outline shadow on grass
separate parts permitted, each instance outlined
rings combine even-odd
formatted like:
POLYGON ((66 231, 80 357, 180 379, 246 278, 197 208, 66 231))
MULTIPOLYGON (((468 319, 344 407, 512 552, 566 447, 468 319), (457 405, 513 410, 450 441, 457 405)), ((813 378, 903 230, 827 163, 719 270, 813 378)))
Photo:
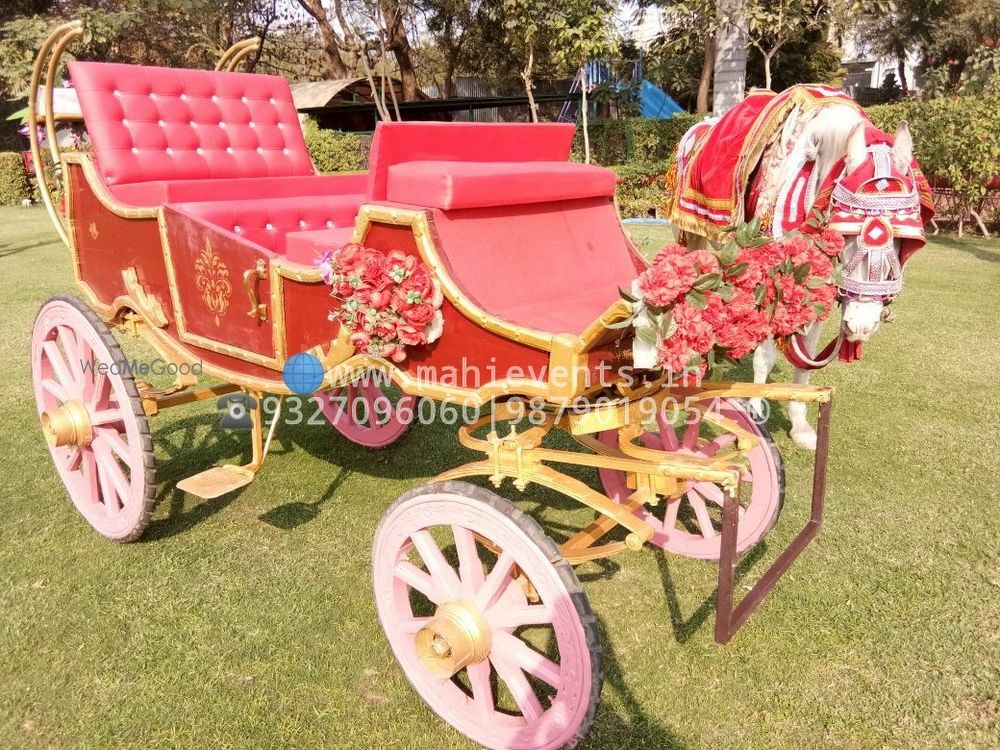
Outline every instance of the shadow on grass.
MULTIPOLYGON (((715 611, 718 595, 716 588, 694 611, 689 617, 685 618, 681 610, 680 603, 670 570, 669 555, 666 551, 660 550, 656 554, 657 565, 666 599, 672 629, 678 643, 686 643, 715 611)), ((756 545, 740 558, 736 566, 734 585, 734 590, 739 590, 737 585, 749 571, 765 554, 767 550, 766 541, 756 545)))
POLYGON ((1000 252, 994 249, 983 247, 979 244, 987 239, 981 237, 973 238, 959 238, 955 236, 948 236, 938 235, 933 237, 933 241, 936 245, 971 255, 980 260, 993 263, 1000 263, 1000 252))
POLYGON ((645 747, 661 750, 680 750, 688 746, 676 734, 646 714, 634 692, 625 679, 616 655, 614 646, 602 619, 598 617, 603 648, 604 687, 602 692, 604 696, 614 695, 622 706, 620 712, 613 711, 606 705, 598 709, 596 721, 587 739, 581 747, 585 749, 645 747))
POLYGON ((15 255, 25 251, 44 246, 54 243, 52 239, 44 239, 46 240, 37 241, 33 243, 9 246, 5 245, 0 247, 0 258, 3 258, 15 255))

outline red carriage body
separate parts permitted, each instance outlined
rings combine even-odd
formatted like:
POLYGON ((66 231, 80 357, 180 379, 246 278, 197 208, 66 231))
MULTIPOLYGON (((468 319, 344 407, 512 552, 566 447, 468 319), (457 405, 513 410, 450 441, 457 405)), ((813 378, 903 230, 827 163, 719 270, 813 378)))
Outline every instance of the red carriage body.
MULTIPOLYGON (((492 405, 492 413, 459 429, 459 440, 485 458, 443 472, 435 483, 404 494, 386 514, 374 541, 374 582, 380 620, 399 661, 421 696, 456 728, 491 748, 556 748, 579 741, 593 719, 601 683, 600 649, 593 614, 570 566, 651 545, 720 563, 715 639, 727 642, 819 529, 822 513, 831 389, 733 383, 672 386, 661 372, 627 373, 629 337, 618 324, 632 313, 619 294, 646 266, 621 228, 614 204, 615 174, 603 168, 568 162, 573 125, 381 123, 374 135, 367 174, 318 175, 313 168, 286 82, 271 76, 76 62, 69 65, 93 150, 52 155, 62 168, 65 217, 39 180, 47 208, 71 251, 77 283, 87 305, 68 297, 47 301, 36 320, 32 352, 38 410, 54 461, 80 513, 100 532, 121 542, 138 538, 152 513, 155 491, 149 418, 166 407, 241 390, 256 396, 291 393, 281 373, 291 355, 311 352, 326 369, 319 391, 340 387, 367 370, 386 372, 408 397, 492 405), (349 242, 412 256, 425 265, 442 292, 443 335, 432 343, 409 347, 401 362, 359 351, 330 313, 335 303, 315 261, 321 253, 349 242), (820 404, 819 442, 809 523, 738 605, 733 604, 734 557, 761 539, 778 517, 785 492, 781 460, 765 428, 749 418, 741 399, 755 396, 820 404), (507 500, 457 480, 475 475, 523 490, 533 483, 561 492, 595 510, 597 519, 558 546, 507 500), (172 363, 200 363, 225 384, 197 389, 193 379, 180 377, 173 388, 157 389, 128 373, 112 330, 141 336, 172 363), (494 424, 521 416, 515 397, 540 399, 539 422, 501 437, 494 424), (558 663, 528 646, 517 634, 525 626, 551 628, 558 663), (551 467, 553 463, 597 469, 602 491, 551 467), (541 444, 554 427, 571 435, 583 450, 558 450, 541 444), (442 555, 443 543, 428 530, 443 526, 453 545, 457 569, 442 555), (501 711, 491 686, 502 680, 516 705, 501 711), (661 406, 679 401, 688 418, 680 425, 664 417, 661 406), (120 366, 97 375, 80 367, 74 357, 120 366), (658 407, 651 424, 640 408, 643 398, 658 407), (433 617, 414 610, 414 598, 424 597, 433 617), (690 519, 677 516, 682 502, 690 504, 690 519)), ((179 487, 207 498, 246 485, 261 467, 267 449, 259 408, 252 416, 253 461, 244 466, 218 467, 180 482, 179 487)), ((399 418, 391 425, 342 433, 371 448, 387 445, 402 435, 409 423, 399 418)), ((74 22, 58 29, 38 54, 33 88, 49 55, 56 59, 83 27, 74 22)), ((49 68, 46 113, 51 113, 52 64, 49 68)), ((36 168, 42 163, 36 135, 32 147, 36 168)))

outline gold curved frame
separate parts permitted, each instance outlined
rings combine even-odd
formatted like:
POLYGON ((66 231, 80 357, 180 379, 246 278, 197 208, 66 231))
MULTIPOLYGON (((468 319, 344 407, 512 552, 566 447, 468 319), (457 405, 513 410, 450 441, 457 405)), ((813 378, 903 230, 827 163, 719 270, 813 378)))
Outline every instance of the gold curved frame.
POLYGON ((257 52, 263 41, 257 37, 253 37, 235 43, 226 50, 216 64, 215 69, 217 71, 235 72, 239 65, 243 63, 247 57, 257 52))
POLYGON ((29 88, 28 114, 30 149, 38 189, 47 212, 60 239, 67 247, 71 246, 68 229, 69 223, 60 216, 48 188, 37 126, 39 121, 38 106, 38 90, 45 67, 44 98, 44 123, 49 149, 57 179, 62 177, 61 154, 56 139, 54 105, 54 81, 61 58, 67 46, 84 32, 84 23, 78 19, 58 26, 42 44, 33 67, 29 88))

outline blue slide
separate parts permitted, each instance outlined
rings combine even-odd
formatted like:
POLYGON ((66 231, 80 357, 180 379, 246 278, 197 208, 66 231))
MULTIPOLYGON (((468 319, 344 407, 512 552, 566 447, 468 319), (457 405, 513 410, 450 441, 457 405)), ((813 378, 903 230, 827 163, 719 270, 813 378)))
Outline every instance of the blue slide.
POLYGON ((668 94, 648 80, 643 79, 639 88, 638 97, 641 116, 653 119, 668 119, 680 112, 684 111, 668 94))

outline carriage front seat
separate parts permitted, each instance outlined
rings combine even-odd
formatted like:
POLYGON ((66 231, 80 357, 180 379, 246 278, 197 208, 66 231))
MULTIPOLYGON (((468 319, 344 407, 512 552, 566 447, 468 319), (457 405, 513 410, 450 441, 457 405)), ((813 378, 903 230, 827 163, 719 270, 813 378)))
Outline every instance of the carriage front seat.
POLYGON ((427 209, 433 219, 435 243, 447 271, 465 295, 487 312, 514 324, 552 333, 580 334, 619 298, 619 288, 627 289, 645 265, 623 232, 613 201, 617 176, 609 169, 568 161, 574 130, 572 124, 379 123, 372 145, 368 193, 372 199, 427 209))

